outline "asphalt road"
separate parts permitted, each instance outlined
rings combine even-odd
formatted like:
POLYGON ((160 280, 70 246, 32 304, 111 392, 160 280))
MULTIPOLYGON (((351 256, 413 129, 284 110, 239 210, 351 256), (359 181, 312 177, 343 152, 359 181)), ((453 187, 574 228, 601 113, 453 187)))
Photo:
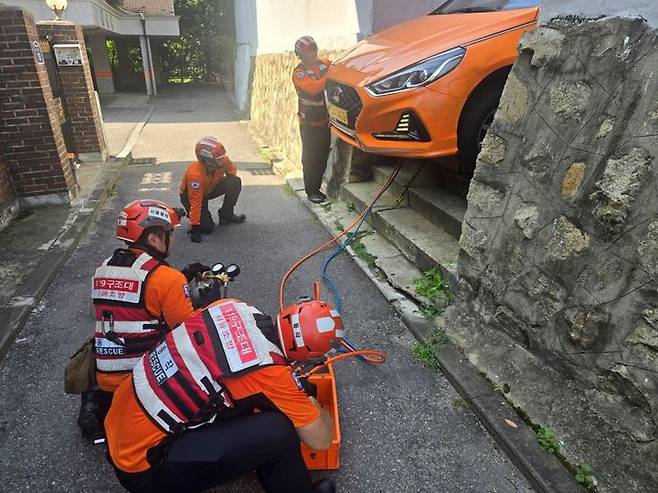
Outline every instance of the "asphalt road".
MULTIPOLYGON (((296 259, 328 237, 321 225, 284 187, 279 177, 252 173, 265 166, 242 124, 235 122, 228 101, 219 93, 199 91, 192 93, 179 93, 155 99, 156 110, 135 148, 138 157, 159 157, 157 166, 129 166, 94 226, 52 285, 0 367, 0 491, 122 492, 105 457, 105 445, 90 445, 81 439, 75 424, 79 399, 63 393, 63 369, 68 357, 91 331, 89 281, 96 264, 119 245, 113 237, 114 216, 124 204, 139 197, 151 197, 177 203, 177 188, 186 161, 192 158, 193 142, 204 134, 216 134, 225 141, 228 152, 239 166, 244 188, 237 208, 248 215, 245 224, 221 227, 199 244, 190 243, 184 227, 176 231, 172 265, 181 267, 190 262, 237 262, 243 269, 230 294, 276 314, 278 283, 284 271, 296 259)), ((340 471, 315 473, 316 477, 334 476, 340 492, 500 492, 531 491, 527 483, 505 457, 469 410, 460 408, 457 394, 442 375, 421 366, 412 355, 414 340, 397 315, 364 274, 349 258, 339 258, 332 266, 343 295, 343 314, 351 341, 362 347, 374 347, 385 351, 389 359, 385 365, 372 367, 350 360, 337 366, 342 437, 340 471)), ((318 259, 305 265, 288 284, 288 300, 310 293, 322 261, 318 259)), ((262 491, 252 476, 216 489, 214 493, 262 491)))

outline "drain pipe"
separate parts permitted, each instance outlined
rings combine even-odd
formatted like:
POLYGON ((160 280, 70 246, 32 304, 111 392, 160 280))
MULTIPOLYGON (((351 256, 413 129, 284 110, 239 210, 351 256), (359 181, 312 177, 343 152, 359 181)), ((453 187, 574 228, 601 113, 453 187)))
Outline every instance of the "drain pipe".
POLYGON ((142 26, 142 28, 146 50, 145 57, 146 55, 146 63, 150 81, 149 84, 151 88, 153 95, 157 95, 157 88, 151 50, 150 41, 147 35, 146 24, 146 19, 142 11, 138 13, 142 26))

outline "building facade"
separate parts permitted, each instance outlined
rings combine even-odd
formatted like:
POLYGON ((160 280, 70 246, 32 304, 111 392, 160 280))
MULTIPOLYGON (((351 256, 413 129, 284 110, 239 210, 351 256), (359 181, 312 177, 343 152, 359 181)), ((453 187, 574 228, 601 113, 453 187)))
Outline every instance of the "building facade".
MULTIPOLYGON (((180 36, 179 19, 174 12, 173 0, 69 0, 67 8, 61 18, 77 25, 82 26, 87 46, 91 55, 92 73, 96 88, 100 94, 113 93, 121 88, 122 81, 135 79, 129 52, 129 45, 139 43, 142 69, 134 88, 142 84, 147 95, 156 95, 160 74, 160 65, 152 46, 153 42, 180 36), (115 49, 115 64, 111 65, 106 42, 109 39, 113 40, 115 49)), ((53 19, 54 15, 43 0, 2 0, 5 5, 19 7, 31 13, 36 22, 53 19)))

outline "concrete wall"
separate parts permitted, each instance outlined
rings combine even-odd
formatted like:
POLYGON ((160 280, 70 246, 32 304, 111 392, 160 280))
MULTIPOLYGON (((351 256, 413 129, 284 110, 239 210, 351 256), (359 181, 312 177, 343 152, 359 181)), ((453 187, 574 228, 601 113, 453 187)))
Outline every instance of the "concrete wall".
POLYGON ((470 187, 459 258, 460 292, 446 328, 472 361, 501 386, 506 383, 512 388, 508 397, 536 423, 553 429, 564 443, 563 453, 573 464, 592 462, 600 491, 655 491, 658 479, 658 301, 656 286, 658 267, 658 83, 658 33, 642 21, 617 18, 586 22, 574 17, 557 20, 523 37, 518 59, 507 82, 493 125, 486 137, 470 187))
MULTIPOLYGON (((275 63, 272 57, 265 58, 263 63, 270 63, 280 68, 288 67, 287 54, 293 51, 295 40, 304 35, 313 35, 321 49, 333 51, 345 49, 358 41, 362 29, 371 29, 364 23, 370 13, 371 0, 337 0, 330 2, 322 0, 235 0, 236 41, 235 80, 235 97, 239 110, 247 109, 251 87, 250 76, 256 68, 254 57, 264 55, 281 54, 281 60, 275 63)), ((273 76, 271 83, 274 84, 285 78, 287 74, 274 75, 273 68, 266 71, 273 76)), ((256 96, 256 101, 265 101, 261 96, 256 96)))

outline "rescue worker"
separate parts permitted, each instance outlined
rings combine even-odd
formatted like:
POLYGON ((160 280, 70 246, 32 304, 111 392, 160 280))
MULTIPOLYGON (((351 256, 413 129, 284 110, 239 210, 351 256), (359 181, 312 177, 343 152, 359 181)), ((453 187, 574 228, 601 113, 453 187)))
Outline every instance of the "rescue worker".
POLYGON ((192 242, 200 242, 203 234, 208 234, 213 231, 215 224, 212 218, 208 205, 209 200, 225 195, 222 206, 218 211, 218 224, 242 223, 245 219, 245 214, 235 215, 234 208, 241 191, 241 181, 237 174, 237 168, 227 155, 224 146, 214 137, 204 137, 196 143, 195 150, 197 160, 188 166, 179 188, 180 199, 188 214, 192 226, 190 232, 192 242))
POLYGON ((95 317, 95 345, 98 391, 83 393, 78 423, 84 436, 95 438, 103 435, 102 423, 114 391, 129 375, 138 359, 162 338, 167 330, 174 327, 191 315, 193 311, 186 276, 191 278, 200 270, 208 268, 200 264, 193 264, 184 269, 185 274, 169 266, 165 260, 172 250, 172 231, 179 223, 178 213, 165 203, 154 200, 138 200, 126 205, 117 218, 116 237, 127 243, 127 248, 119 248, 96 269, 92 282, 92 295, 95 317))
POLYGON ((256 471, 261 484, 267 492, 302 493, 335 491, 333 483, 326 481, 313 485, 301 454, 300 441, 317 450, 330 448, 333 432, 333 420, 313 396, 314 387, 294 372, 288 361, 304 361, 323 356, 343 333, 340 316, 322 301, 304 301, 289 307, 280 314, 276 326, 270 317, 237 300, 226 299, 213 302, 206 308, 197 312, 168 334, 162 343, 141 358, 135 367, 130 378, 117 389, 105 423, 110 458, 119 481, 129 492, 198 492, 233 480, 248 472, 256 471))
POLYGON ((295 42, 295 54, 302 60, 293 71, 293 81, 298 97, 298 112, 302 145, 302 160, 304 184, 308 200, 314 203, 321 203, 326 200, 326 196, 320 189, 330 150, 330 133, 328 116, 324 93, 327 73, 331 64, 330 60, 318 58, 318 46, 311 36, 303 36, 295 42))

